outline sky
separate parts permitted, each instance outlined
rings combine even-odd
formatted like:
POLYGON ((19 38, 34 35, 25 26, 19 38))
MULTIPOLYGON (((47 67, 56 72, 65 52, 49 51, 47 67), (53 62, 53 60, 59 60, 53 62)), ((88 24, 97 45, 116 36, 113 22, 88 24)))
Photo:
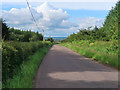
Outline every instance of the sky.
POLYGON ((45 30, 44 35, 45 33, 45 37, 53 36, 54 37, 66 37, 73 33, 73 32, 76 33, 81 29, 86 28, 90 26, 94 27, 96 24, 98 27, 102 27, 103 24, 105 19, 112 7, 114 7, 118 0, 74 0, 74 3, 73 0, 32 0, 28 0, 33 14, 37 24, 38 25, 40 29, 38 30, 32 18, 29 10, 25 1, 26 0, 4 0, 0 5, 0 7, 2 3, 2 7, 0 10, 0 17, 2 17, 6 22, 9 27, 13 27, 17 29, 25 30, 38 31, 41 33, 43 28, 45 30))

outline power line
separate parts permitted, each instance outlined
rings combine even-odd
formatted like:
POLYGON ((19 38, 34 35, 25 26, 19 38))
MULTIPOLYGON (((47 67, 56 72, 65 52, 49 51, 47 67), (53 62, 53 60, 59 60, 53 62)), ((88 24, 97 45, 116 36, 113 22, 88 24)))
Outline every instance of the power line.
MULTIPOLYGON (((28 0, 26 0, 29 10, 33 19, 38 30, 40 30, 38 25, 37 24, 33 14, 30 7, 28 0)), ((45 41, 44 34, 44 29, 42 30, 43 34, 43 41, 45 41)))
POLYGON ((29 4, 28 0, 26 0, 29 10, 33 19, 38 30, 39 30, 39 28, 34 17, 29 4))

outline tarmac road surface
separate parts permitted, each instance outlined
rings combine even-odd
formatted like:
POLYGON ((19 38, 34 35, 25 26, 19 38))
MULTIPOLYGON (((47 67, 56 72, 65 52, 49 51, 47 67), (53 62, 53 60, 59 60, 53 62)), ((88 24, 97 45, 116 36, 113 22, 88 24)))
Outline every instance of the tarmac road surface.
POLYGON ((57 45, 53 45, 51 49, 50 49, 48 53, 45 57, 40 65, 36 74, 36 76, 33 83, 33 87, 36 88, 118 88, 118 71, 114 69, 98 63, 98 62, 93 61, 88 58, 86 58, 71 50, 65 47, 64 47, 57 45))

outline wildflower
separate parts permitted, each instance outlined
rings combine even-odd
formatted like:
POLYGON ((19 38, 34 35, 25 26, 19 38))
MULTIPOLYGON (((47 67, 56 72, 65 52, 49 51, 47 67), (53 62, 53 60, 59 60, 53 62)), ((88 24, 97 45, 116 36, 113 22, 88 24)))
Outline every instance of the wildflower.
POLYGON ((2 49, 2 45, 0 45, 0 49, 2 49))
POLYGON ((90 43, 89 46, 95 45, 94 44, 94 43, 90 43))

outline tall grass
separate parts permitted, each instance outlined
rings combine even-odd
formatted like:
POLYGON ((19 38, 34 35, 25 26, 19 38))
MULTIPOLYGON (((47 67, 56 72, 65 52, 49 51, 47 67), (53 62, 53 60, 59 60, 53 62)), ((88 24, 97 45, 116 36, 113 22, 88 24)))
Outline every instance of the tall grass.
MULTIPOLYGON (((82 55, 83 55, 92 59, 100 62, 106 64, 110 65, 116 68, 120 68, 118 64, 118 49, 115 45, 111 46, 113 42, 97 41, 93 43, 91 43, 88 41, 75 41, 71 42, 61 43, 60 45, 67 47, 77 52, 82 55)), ((114 44, 118 44, 116 43, 118 42, 114 43, 114 44)))
POLYGON ((12 79, 7 80, 7 81, 6 85, 3 85, 3 88, 32 88, 33 79, 36 73, 37 69, 41 62, 43 58, 46 54, 48 51, 50 47, 50 45, 46 46, 45 46, 39 49, 34 55, 30 56, 29 57, 27 61, 22 64, 21 64, 20 68, 22 69, 19 69, 17 74, 15 76, 14 75, 12 79))

